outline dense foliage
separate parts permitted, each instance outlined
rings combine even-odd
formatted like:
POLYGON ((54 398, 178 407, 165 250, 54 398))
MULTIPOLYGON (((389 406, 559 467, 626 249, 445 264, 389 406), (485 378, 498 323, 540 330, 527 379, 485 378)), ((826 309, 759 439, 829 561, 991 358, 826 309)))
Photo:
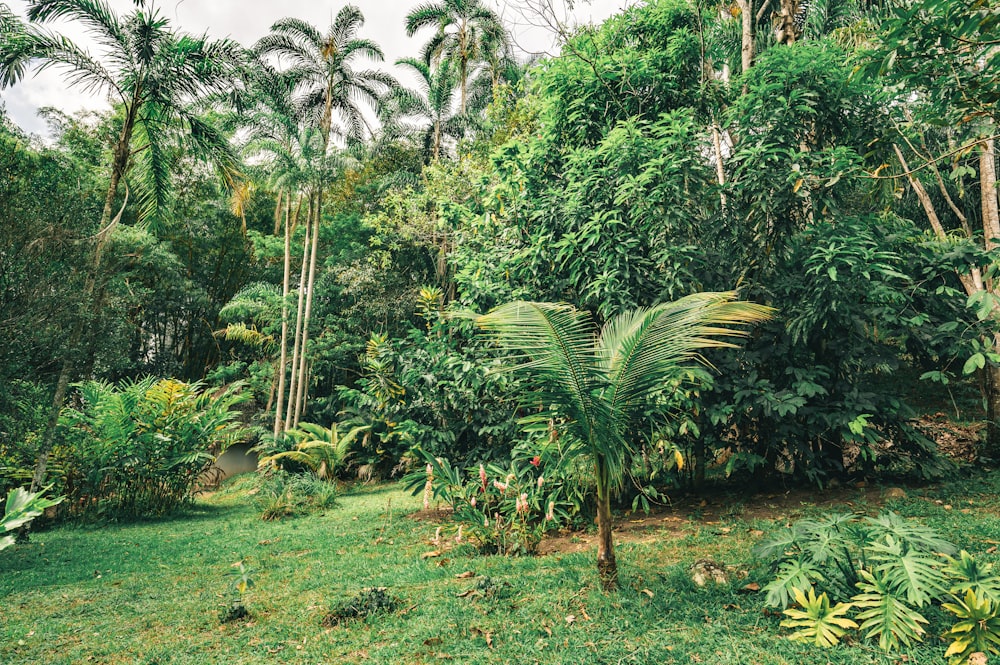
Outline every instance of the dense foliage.
MULTIPOLYGON (((366 37, 362 10, 343 6, 325 28, 283 17, 251 48, 183 34, 148 0, 120 16, 103 3, 80 0, 31 0, 25 21, 0 8, 0 85, 17 85, 33 67, 61 66, 71 84, 113 92, 118 103, 108 113, 70 117, 51 110, 52 144, 26 137, 6 119, 0 129, 0 379, 0 489, 55 483, 70 513, 128 513, 125 496, 154 512, 185 497, 210 444, 202 431, 160 432, 146 417, 105 419, 110 406, 160 387, 204 380, 205 395, 222 395, 185 412, 185 426, 232 416, 228 385, 242 380, 251 399, 241 415, 254 446, 283 468, 332 478, 390 478, 423 468, 427 455, 459 469, 492 463, 504 469, 524 446, 581 444, 598 464, 596 483, 576 472, 571 483, 624 505, 647 506, 674 490, 715 479, 743 486, 776 481, 824 483, 868 476, 938 477, 953 467, 914 421, 913 397, 976 384, 985 406, 959 415, 989 419, 983 458, 1000 451, 1000 294, 997 290, 996 93, 989 71, 995 3, 794 3, 741 0, 727 8, 685 0, 652 0, 598 25, 565 33, 560 55, 521 65, 500 17, 482 2, 457 0, 421 5, 405 18, 406 32, 426 41, 399 64, 419 76, 417 89, 404 89, 382 64, 381 46, 366 37), (510 354, 538 352, 477 333, 472 315, 513 301, 536 302, 544 312, 590 311, 596 328, 696 293, 731 291, 777 313, 754 327, 742 347, 705 350, 705 365, 665 375, 648 362, 636 371, 647 393, 626 417, 606 414, 606 427, 558 393, 555 377, 501 372, 510 354), (93 57, 42 24, 58 18, 80 21, 105 48, 93 57), (58 440, 60 412, 71 433, 58 440)), ((595 374, 585 402, 604 394, 610 384, 595 374)))

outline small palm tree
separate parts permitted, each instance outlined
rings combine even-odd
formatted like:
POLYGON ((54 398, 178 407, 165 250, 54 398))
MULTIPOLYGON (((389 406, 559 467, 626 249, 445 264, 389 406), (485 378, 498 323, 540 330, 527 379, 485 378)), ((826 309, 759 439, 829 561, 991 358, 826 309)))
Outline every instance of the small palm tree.
POLYGON ((598 571, 605 590, 617 587, 617 568, 612 539, 611 494, 623 485, 630 447, 626 434, 629 425, 662 387, 693 361, 702 361, 699 349, 734 346, 724 338, 746 334, 733 326, 752 324, 769 318, 773 310, 767 307, 735 300, 735 292, 697 294, 647 309, 639 309, 612 317, 599 333, 589 314, 564 304, 517 302, 504 305, 476 319, 477 326, 495 335, 502 347, 519 355, 522 361, 513 368, 525 376, 532 389, 522 397, 524 406, 536 409, 538 405, 556 405, 567 420, 563 427, 580 442, 579 453, 588 456, 593 464, 597 495, 598 545, 598 571))
POLYGON ((290 429, 285 433, 297 442, 293 449, 264 457, 259 460, 259 467, 263 468, 285 460, 306 466, 322 480, 332 480, 345 466, 350 455, 350 450, 359 434, 368 431, 369 426, 358 426, 353 428, 344 435, 340 434, 336 422, 328 428, 316 424, 303 422, 295 429, 290 429))

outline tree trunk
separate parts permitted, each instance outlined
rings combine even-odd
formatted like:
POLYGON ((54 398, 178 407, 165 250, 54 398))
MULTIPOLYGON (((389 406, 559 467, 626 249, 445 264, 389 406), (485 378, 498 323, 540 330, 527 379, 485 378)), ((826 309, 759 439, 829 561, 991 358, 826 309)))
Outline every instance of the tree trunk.
POLYGON ((754 14, 752 0, 737 0, 737 5, 740 11, 741 23, 741 73, 745 74, 750 68, 752 64, 755 49, 754 38, 754 14))
MULTIPOLYGON (((100 220, 90 267, 84 283, 83 304, 84 311, 73 327, 58 378, 39 453, 33 473, 31 488, 34 492, 43 484, 59 418, 73 372, 76 357, 85 336, 99 315, 99 304, 94 298, 97 287, 104 250, 114 229, 121 217, 121 212, 112 220, 112 211, 120 181, 128 165, 131 136, 136 114, 136 103, 130 109, 114 152, 111 176, 100 220)), ((90 335, 85 343, 89 365, 93 362, 95 335, 90 335)))
POLYGON ((290 226, 291 208, 291 192, 289 192, 285 215, 284 250, 282 305, 281 347, 278 368, 278 392, 273 435, 276 440, 284 432, 284 423, 282 416, 286 378, 288 325, 289 314, 287 301, 290 289, 290 252, 291 230, 290 226))
POLYGON ((307 367, 307 344, 309 337, 309 329, 318 251, 319 232, 322 210, 322 191, 316 193, 316 203, 314 207, 313 237, 309 263, 309 272, 303 321, 298 388, 296 411, 293 412, 292 427, 297 426, 300 417, 305 411, 307 367))
POLYGON ((597 567, 602 588, 606 591, 612 591, 618 588, 618 573, 616 560, 614 552, 612 532, 612 520, 610 504, 610 479, 606 461, 603 456, 599 456, 595 462, 597 483, 597 512, 598 536, 597 567))
POLYGON ((1000 367, 988 365, 984 368, 984 375, 983 388, 986 408, 987 428, 986 456, 995 461, 1000 459, 1000 367))
POLYGON ((293 415, 297 410, 296 402, 298 379, 297 369, 302 345, 301 341, 304 306, 305 290, 311 235, 310 223, 312 218, 312 197, 310 194, 307 212, 307 227, 304 235, 302 264, 299 284, 295 335, 294 339, 288 403, 284 422, 287 428, 293 421, 293 415))

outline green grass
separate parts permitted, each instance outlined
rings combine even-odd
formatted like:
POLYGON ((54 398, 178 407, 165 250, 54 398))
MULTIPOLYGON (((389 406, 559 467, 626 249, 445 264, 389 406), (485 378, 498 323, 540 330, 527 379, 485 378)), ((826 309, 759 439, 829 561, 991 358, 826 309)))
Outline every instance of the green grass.
MULTIPOLYGON (((62 527, 32 535, 32 542, 0 553, 0 664, 152 663, 643 663, 782 664, 943 663, 944 643, 935 636, 901 656, 885 657, 867 643, 822 650, 783 640, 778 616, 764 608, 762 595, 737 593, 749 581, 766 582, 766 571, 754 567, 750 554, 757 530, 773 531, 774 522, 735 515, 714 523, 686 521, 670 530, 643 532, 641 542, 618 542, 622 589, 609 595, 598 590, 593 550, 528 558, 479 557, 468 547, 454 547, 437 557, 423 559, 437 524, 408 518, 420 501, 388 486, 345 495, 335 509, 281 522, 262 522, 239 484, 202 501, 188 514, 174 520, 117 526, 62 527), (375 585, 401 600, 399 611, 324 629, 321 622, 332 607, 375 585), (230 597, 233 564, 243 560, 256 583, 244 598, 254 619, 220 625, 218 616, 230 597), (721 587, 700 589, 688 579, 687 568, 699 558, 710 558, 749 571, 749 577, 721 587), (456 575, 470 570, 506 585, 494 597, 458 597, 479 579, 456 579, 456 575)), ((998 559, 986 551, 1000 540, 999 474, 917 491, 891 507, 930 524, 987 561, 998 559), (938 498, 952 505, 951 511, 933 502, 938 498)), ((781 511, 782 523, 816 510, 805 504, 781 511)))

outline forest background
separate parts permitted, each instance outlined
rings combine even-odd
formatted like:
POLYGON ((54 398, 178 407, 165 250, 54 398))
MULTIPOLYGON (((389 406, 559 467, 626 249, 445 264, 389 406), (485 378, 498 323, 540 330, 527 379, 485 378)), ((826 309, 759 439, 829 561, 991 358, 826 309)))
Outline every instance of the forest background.
MULTIPOLYGON (((450 0, 418 6, 405 19, 406 32, 425 38, 423 49, 396 63, 417 83, 406 88, 392 76, 378 44, 365 37, 363 11, 347 5, 325 27, 286 17, 252 45, 182 33, 148 0, 119 15, 100 0, 33 0, 25 21, 5 7, 0 15, 0 84, 29 86, 32 68, 52 66, 70 85, 110 96, 112 111, 71 115, 47 108, 51 142, 26 134, 5 117, 0 135, 0 491, 27 484, 69 497, 63 514, 123 510, 124 478, 186 471, 177 496, 185 496, 207 458, 235 440, 250 440, 264 456, 295 451, 303 424, 315 424, 344 445, 331 465, 339 475, 390 479, 438 458, 462 467, 541 452, 561 460, 577 443, 558 404, 524 405, 525 378, 500 371, 505 355, 457 311, 481 312, 514 300, 563 302, 591 312, 595 323, 697 292, 738 290, 739 298, 776 308, 773 319, 755 326, 741 348, 706 350, 707 367, 678 368, 628 424, 622 502, 646 503, 713 478, 742 488, 778 481, 825 483, 863 477, 937 478, 955 468, 913 420, 923 399, 977 391, 974 400, 952 400, 958 417, 988 422, 978 454, 987 462, 1000 454, 1000 369, 996 238, 1000 237, 995 150, 999 64, 996 2, 812 2, 737 0, 733 4, 664 0, 636 6, 598 26, 563 31, 559 55, 521 63, 498 13, 474 0, 450 0), (78 22, 98 44, 91 54, 46 25, 57 18, 78 22), (162 434, 172 417, 182 434, 162 434)), ((537 16, 560 28, 547 3, 536 3, 537 16)))

